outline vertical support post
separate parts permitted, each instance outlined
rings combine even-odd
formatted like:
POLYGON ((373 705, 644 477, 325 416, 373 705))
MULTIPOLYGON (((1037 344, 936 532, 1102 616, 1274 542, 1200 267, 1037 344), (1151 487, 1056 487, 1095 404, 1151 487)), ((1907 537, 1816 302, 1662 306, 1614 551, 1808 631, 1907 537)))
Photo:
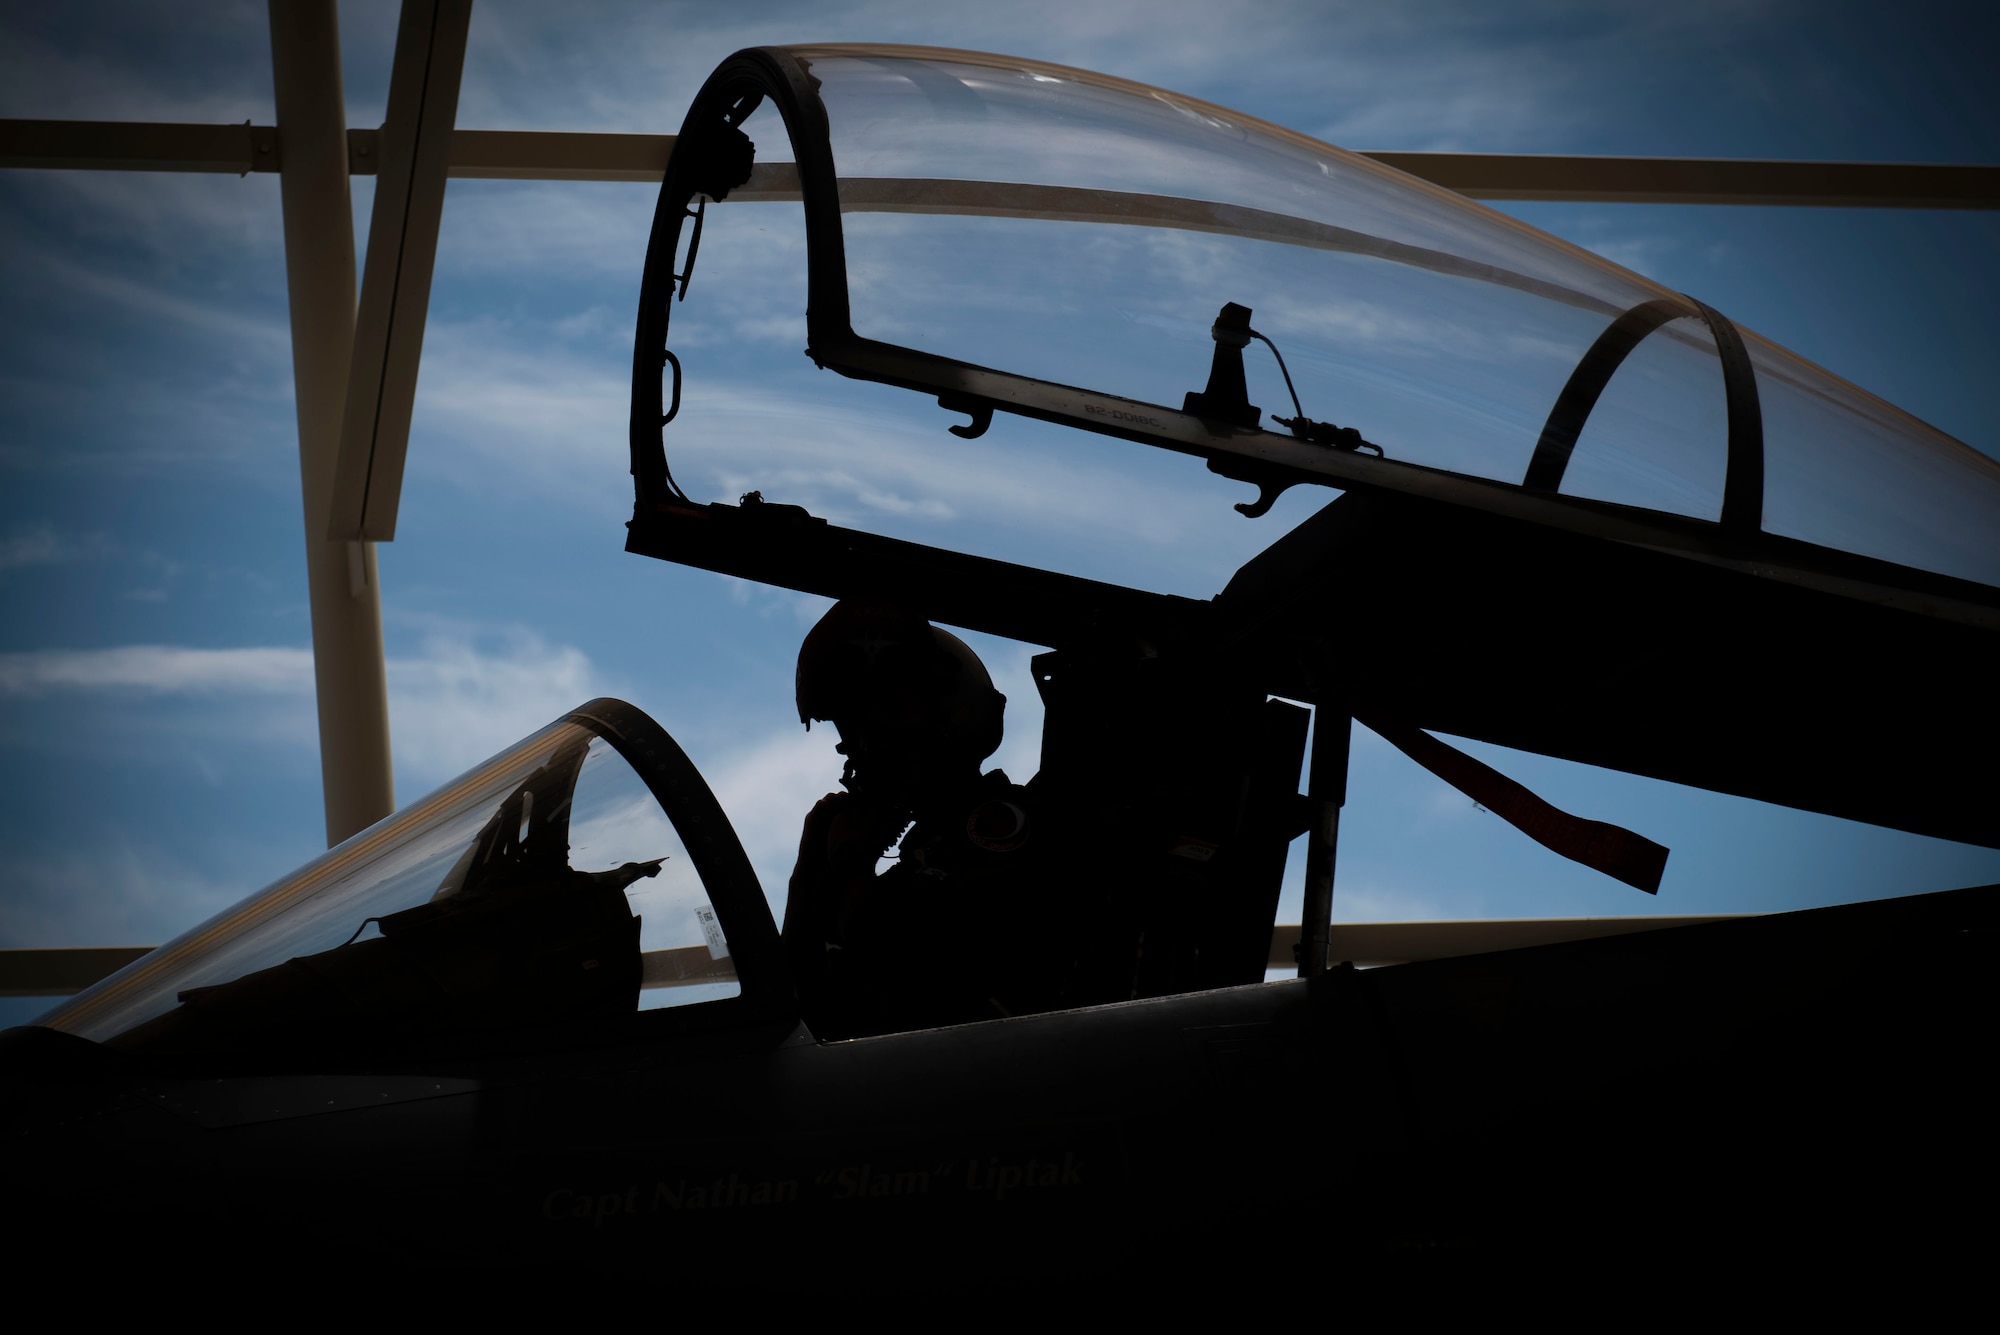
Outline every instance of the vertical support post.
POLYGON ((326 831, 330 847, 387 815, 394 809, 383 641, 374 543, 330 540, 326 537, 354 329, 356 286, 348 155, 335 0, 269 0, 274 80, 282 153, 280 174, 326 831))
POLYGON ((1340 813, 1345 801, 1351 737, 1351 719, 1345 709, 1316 704, 1309 766, 1308 795, 1312 808, 1298 954, 1298 977, 1310 977, 1327 972, 1332 902, 1340 813))
POLYGON ((403 0, 384 126, 381 131, 376 186, 326 534, 330 538, 390 542, 394 537, 451 151, 472 0, 403 0))

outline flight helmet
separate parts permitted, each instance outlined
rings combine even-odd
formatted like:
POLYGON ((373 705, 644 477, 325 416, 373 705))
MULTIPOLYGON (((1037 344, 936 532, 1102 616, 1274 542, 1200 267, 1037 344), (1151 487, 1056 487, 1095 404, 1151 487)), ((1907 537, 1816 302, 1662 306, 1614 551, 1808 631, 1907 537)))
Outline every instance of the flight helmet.
POLYGON ((1002 738, 1005 696, 994 688, 989 673, 973 650, 959 638, 910 613, 884 605, 848 600, 837 603, 809 632, 800 650, 795 678, 796 700, 801 722, 834 721, 851 756, 858 740, 877 755, 927 753, 976 764, 996 750, 1002 738))

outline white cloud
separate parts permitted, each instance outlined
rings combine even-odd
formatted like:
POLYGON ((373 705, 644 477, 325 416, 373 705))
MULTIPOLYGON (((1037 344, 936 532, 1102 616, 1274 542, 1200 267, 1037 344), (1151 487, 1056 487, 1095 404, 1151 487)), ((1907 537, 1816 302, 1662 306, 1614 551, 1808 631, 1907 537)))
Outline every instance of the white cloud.
POLYGON ((166 848, 132 843, 115 834, 64 853, 44 856, 14 852, 9 856, 8 893, 0 896, 0 943, 10 946, 58 946, 149 945, 168 939, 238 899, 255 884, 228 875, 216 876, 190 866, 166 848))
POLYGON ((38 268, 73 292, 84 292, 127 310, 157 326, 161 321, 223 338, 236 353, 247 353, 274 369, 289 370, 291 344, 289 327, 282 316, 267 318, 243 313, 239 299, 218 300, 211 296, 192 297, 167 290, 165 286, 92 269, 82 264, 46 254, 38 258, 38 268))
POLYGON ((1103 71, 1257 112, 1353 147, 1559 151, 1602 120, 1577 116, 1577 106, 1600 108, 1620 92, 1663 84, 1689 51, 1728 52, 1773 28, 1774 7, 1756 4, 1612 13, 1601 5, 1543 4, 1528 18, 1454 0, 1395 5, 1258 0, 1224 6, 1181 0, 1143 5, 1036 0, 976 8, 894 0, 864 0, 835 7, 596 4, 550 8, 490 0, 475 12, 462 99, 461 123, 529 128, 671 132, 700 81, 725 55, 744 46, 818 40, 864 40, 940 45, 1021 55, 1103 71))
POLYGON ((795 860, 803 817, 822 796, 838 789, 843 760, 833 749, 838 739, 832 727, 822 724, 809 732, 795 725, 774 731, 707 766, 705 776, 736 831, 777 915, 782 915, 788 879, 795 860))
POLYGON ((849 497, 866 509, 900 517, 945 521, 959 517, 951 506, 935 498, 913 498, 868 482, 843 469, 806 470, 791 468, 756 473, 723 472, 717 474, 725 492, 741 493, 750 489, 753 476, 760 479, 758 485, 775 487, 774 496, 816 495, 849 497))
POLYGON ((574 646, 550 644, 533 632, 512 628, 501 635, 498 649, 483 648, 474 637, 442 632, 426 638, 420 655, 388 662, 392 742, 399 767, 429 784, 454 776, 604 691, 590 658, 574 646))
POLYGON ((43 650, 0 654, 0 696, 35 696, 58 690, 132 690, 165 694, 288 693, 309 690, 312 684, 312 657, 309 649, 268 647, 228 649, 203 649, 162 645, 134 645, 92 650, 43 650))
POLYGON ((690 392, 681 428, 670 443, 676 474, 696 494, 730 499, 754 488, 771 501, 797 503, 832 521, 960 548, 977 544, 979 527, 1033 540, 1102 546, 1120 558, 1141 549, 1149 562, 1210 553, 1188 545, 1190 534, 1233 520, 1220 484, 1205 474, 1158 464, 1158 457, 1118 443, 1069 445, 1061 451, 1041 447, 1058 430, 1009 418, 997 422, 992 444, 968 449, 944 431, 957 419, 912 396, 906 401, 856 395, 851 407, 767 387, 722 384, 690 392))
POLYGON ((233 286, 267 277, 282 281, 282 212, 276 174, 239 177, 222 174, 165 172, 48 172, 27 177, 32 186, 18 197, 44 215, 60 214, 56 220, 70 239, 109 246, 115 263, 146 265, 163 274, 187 275, 194 261, 222 262, 230 270, 223 281, 233 286))
MULTIPOLYGON (((469 767, 605 690, 588 656, 571 645, 552 645, 531 631, 511 628, 483 636, 467 630, 442 631, 426 636, 418 654, 387 661, 392 743, 399 767, 426 788, 469 767)), ((312 651, 295 647, 208 649, 163 645, 133 645, 91 650, 45 650, 0 654, 0 698, 35 698, 59 692, 124 692, 144 695, 236 699, 234 722, 205 715, 205 725, 260 740, 312 745, 316 736, 309 725, 281 727, 254 700, 280 696, 309 696, 315 686, 312 651)))
MULTIPOLYGON (((699 499, 730 500, 756 489, 770 501, 799 504, 832 522, 955 547, 978 546, 982 528, 1099 550, 1118 566, 1084 570, 1095 577, 1128 577, 1133 552, 1152 564, 1203 561, 1203 572, 1175 577, 1204 597, 1263 543, 1230 509, 1231 487, 1198 470, 1121 443, 1072 443, 1060 429, 1007 417, 996 425, 991 444, 969 449, 944 431, 955 420, 927 398, 874 389, 808 370, 779 372, 766 380, 689 376, 681 415, 669 430, 669 455, 677 480, 699 499)), ((479 326, 433 327, 428 339, 413 432, 412 469, 455 487, 493 490, 623 519, 630 505, 627 452, 628 372, 558 347, 532 353, 493 347, 479 326)))
MULTIPOLYGON (((656 185, 641 183, 532 182, 457 180, 449 187, 437 258, 437 281, 499 273, 512 275, 560 264, 569 272, 629 279, 635 294, 658 191, 656 185)), ((618 320, 629 337, 631 315, 627 312, 618 320)))
POLYGON ((412 469, 447 478, 458 485, 519 487, 523 482, 536 497, 555 497, 605 514, 629 510, 627 423, 630 380, 599 361, 547 348, 534 354, 498 347, 492 331, 473 326, 440 326, 434 321, 428 332, 412 430, 412 469), (467 471, 458 450, 468 451, 490 466, 467 471), (450 448, 434 448, 440 436, 450 448))

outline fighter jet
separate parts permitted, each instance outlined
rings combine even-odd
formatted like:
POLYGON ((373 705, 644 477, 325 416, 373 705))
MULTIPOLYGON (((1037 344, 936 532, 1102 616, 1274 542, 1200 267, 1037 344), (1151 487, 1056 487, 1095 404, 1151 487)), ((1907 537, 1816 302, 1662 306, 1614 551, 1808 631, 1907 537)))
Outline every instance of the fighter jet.
POLYGON ((1917 1252, 1948 1266, 1970 1242, 1956 1222, 1991 1186, 1977 1072, 1991 1029, 1992 887, 1363 969, 1331 952, 1327 919, 1351 720, 1358 720, 1550 850, 1652 893, 1671 854, 1639 833, 1557 809, 1438 733, 1969 843, 2000 847, 2000 465, 1685 296, 1390 167, 1221 106, 1081 70, 965 51, 832 45, 744 50, 717 67, 689 109, 663 182, 640 287, 629 442, 636 495, 627 551, 1025 642, 1045 713, 1040 789, 1075 834, 1074 889, 1123 918, 1087 933, 1057 909, 1046 928, 1111 984, 1045 1011, 826 1042, 802 1014, 776 921, 725 814, 675 741, 630 704, 595 700, 4 1038, 14 1197, 78 1225, 113 1203, 161 1254, 187 1260, 218 1237, 284 1265, 584 1269, 684 1286, 733 1280, 821 1289, 1073 1282, 1186 1286, 1496 1275, 1530 1262, 1644 1275, 1666 1262, 1757 1256, 1773 1267, 1917 1252), (1261 525, 1294 487, 1326 497, 1204 599, 839 526, 776 494, 706 501, 676 483, 669 457, 704 430, 674 329, 750 303, 741 269, 703 270, 703 232, 744 254, 770 234, 773 283, 800 278, 811 374, 930 398, 955 437, 1205 465, 1229 523, 1261 525), (1294 980, 1265 982, 1287 849, 1307 835, 1307 895, 1294 980))

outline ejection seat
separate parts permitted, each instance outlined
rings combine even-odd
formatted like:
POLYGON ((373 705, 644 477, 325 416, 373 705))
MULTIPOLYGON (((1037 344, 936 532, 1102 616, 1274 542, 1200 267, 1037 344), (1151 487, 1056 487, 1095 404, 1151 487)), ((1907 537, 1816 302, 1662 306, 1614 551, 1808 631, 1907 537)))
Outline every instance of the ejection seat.
POLYGON ((1263 981, 1289 844, 1305 828, 1303 800, 1297 794, 1310 711, 1266 695, 1212 663, 1128 648, 1044 653, 1031 662, 1045 710, 1041 771, 1032 787, 1065 817, 1076 874, 1080 955, 1074 998, 1085 1003, 1159 996, 1263 981))

